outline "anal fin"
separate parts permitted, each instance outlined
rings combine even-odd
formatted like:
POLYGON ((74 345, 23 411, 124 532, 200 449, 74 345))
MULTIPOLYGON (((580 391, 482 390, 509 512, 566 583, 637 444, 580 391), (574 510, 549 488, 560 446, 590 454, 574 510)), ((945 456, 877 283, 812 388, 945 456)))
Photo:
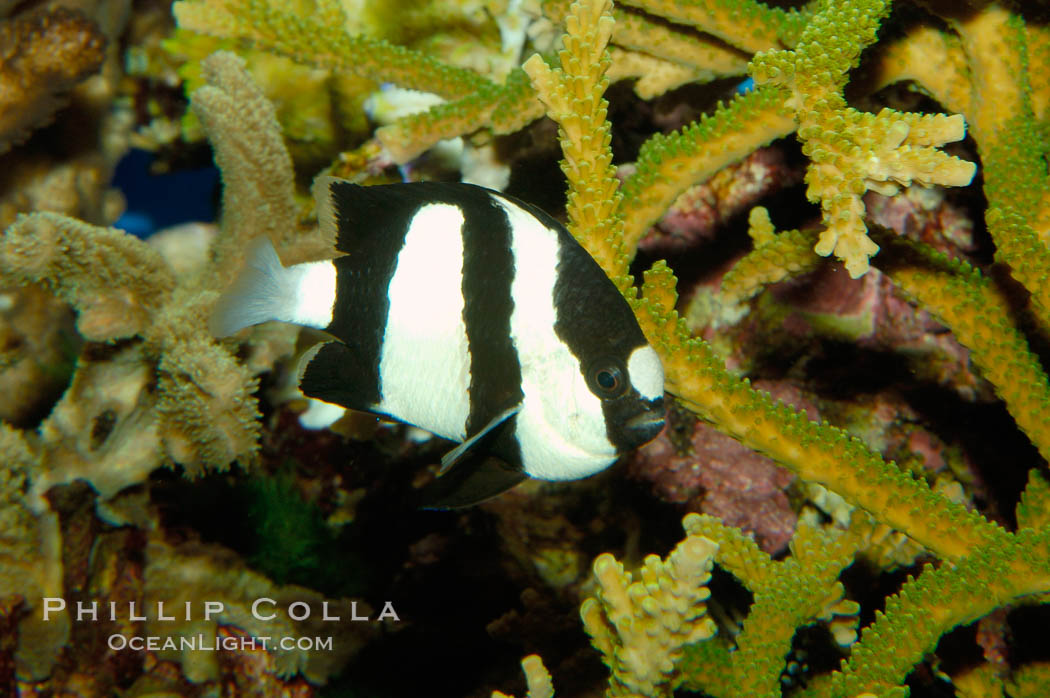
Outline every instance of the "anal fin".
POLYGON ((471 454, 467 462, 460 465, 421 489, 420 494, 422 508, 431 509, 452 509, 472 506, 496 496, 515 486, 528 477, 524 472, 495 457, 471 454))
POLYGON ((467 507, 494 497, 511 488, 528 477, 520 467, 492 454, 501 452, 500 446, 513 434, 515 418, 521 407, 519 402, 492 417, 485 426, 449 452, 442 458, 439 476, 434 482, 424 487, 420 494, 424 508, 443 509, 467 507))
POLYGON ((490 435, 494 436, 497 428, 521 409, 521 405, 517 404, 500 413, 492 419, 480 430, 475 434, 470 436, 463 442, 442 457, 438 475, 442 475, 459 462, 469 450, 490 435))

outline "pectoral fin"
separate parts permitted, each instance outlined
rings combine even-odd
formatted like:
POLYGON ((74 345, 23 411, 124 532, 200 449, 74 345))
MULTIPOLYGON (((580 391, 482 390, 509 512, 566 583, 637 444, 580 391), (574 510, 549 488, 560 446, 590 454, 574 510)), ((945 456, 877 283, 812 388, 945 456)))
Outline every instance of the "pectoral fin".
POLYGON ((520 403, 505 410, 497 415, 491 420, 479 431, 467 439, 442 457, 439 475, 443 476, 447 471, 463 459, 470 449, 477 445, 487 437, 494 434, 495 430, 520 411, 521 407, 520 403))
POLYGON ((423 488, 420 492, 422 508, 433 509, 451 509, 471 506, 501 494, 527 478, 525 473, 497 458, 473 455, 467 462, 462 464, 423 488))

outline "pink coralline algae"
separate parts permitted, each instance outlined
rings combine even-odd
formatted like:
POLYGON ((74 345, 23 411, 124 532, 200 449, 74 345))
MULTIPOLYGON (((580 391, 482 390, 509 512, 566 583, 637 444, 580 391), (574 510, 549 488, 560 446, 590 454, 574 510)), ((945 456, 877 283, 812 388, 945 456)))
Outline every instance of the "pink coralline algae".
POLYGON ((805 284, 791 281, 771 286, 772 295, 791 310, 783 317, 781 328, 793 336, 804 337, 816 334, 854 341, 860 348, 894 352, 908 357, 910 366, 925 379, 958 390, 960 394, 972 396, 985 389, 970 367, 968 351, 924 310, 909 301, 888 277, 874 269, 860 279, 851 279, 839 263, 822 267, 806 277, 805 284))
POLYGON ((802 172, 789 166, 781 150, 773 146, 758 150, 739 162, 725 167, 705 182, 691 187, 679 196, 668 211, 648 232, 638 245, 640 250, 660 254, 678 252, 692 247, 699 242, 714 239, 723 224, 736 215, 740 214, 773 192, 801 181, 802 172))
POLYGON ((869 191, 864 198, 865 207, 871 221, 917 241, 925 243, 952 257, 961 257, 973 262, 971 256, 977 249, 972 218, 967 211, 947 196, 947 190, 942 188, 908 187, 891 197, 869 191))
MULTIPOLYGON (((762 549, 774 555, 784 550, 794 531, 797 516, 790 505, 786 490, 796 478, 793 474, 704 423, 673 411, 668 427, 652 442, 638 451, 628 466, 631 477, 650 482, 655 495, 664 501, 685 504, 685 510, 710 514, 731 525, 753 534, 762 549)), ((818 418, 816 408, 804 400, 799 390, 785 383, 756 382, 755 387, 806 411, 811 419, 818 418)))

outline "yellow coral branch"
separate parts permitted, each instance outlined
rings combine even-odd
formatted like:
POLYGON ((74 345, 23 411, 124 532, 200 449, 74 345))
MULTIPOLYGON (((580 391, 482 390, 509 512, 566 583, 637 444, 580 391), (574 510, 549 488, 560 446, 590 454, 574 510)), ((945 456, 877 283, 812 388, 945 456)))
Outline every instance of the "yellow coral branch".
POLYGON ((621 196, 612 161, 611 128, 606 118, 607 102, 602 96, 608 81, 605 75, 609 62, 606 48, 613 29, 610 0, 582 0, 574 4, 566 21, 565 47, 559 54, 561 68, 551 69, 539 55, 532 56, 523 66, 552 119, 559 123, 559 137, 564 157, 561 166, 568 179, 570 190, 566 207, 571 231, 624 293, 632 284, 627 274, 627 262, 622 253, 622 221, 619 211, 621 196))
POLYGON ((1046 121, 1050 116, 1050 29, 1043 23, 1033 22, 1027 24, 1025 28, 1027 45, 1029 53, 1028 60, 1028 80, 1031 90, 1031 99, 1033 114, 1037 120, 1046 121))
POLYGON ((733 691, 740 695, 774 698, 780 694, 779 678, 796 629, 820 619, 832 620, 834 615, 854 616, 859 608, 854 602, 843 600, 844 589, 837 579, 842 570, 851 563, 857 550, 865 544, 870 528, 862 514, 848 531, 826 532, 806 524, 800 524, 791 542, 792 556, 782 562, 774 562, 748 538, 712 517, 688 514, 682 524, 690 535, 703 535, 718 543, 715 561, 740 580, 755 596, 737 643, 736 651, 730 655, 733 691))
POLYGON ((711 78, 704 71, 655 57, 647 53, 612 47, 610 51, 611 63, 608 76, 612 82, 628 79, 635 79, 634 91, 637 96, 646 100, 654 98, 681 85, 711 78))
POLYGON ((833 677, 830 694, 837 696, 853 696, 862 691, 877 692, 881 695, 899 685, 922 657, 934 649, 939 638, 950 629, 977 619, 1010 601, 1050 590, 1050 567, 1046 553, 1050 550, 1050 531, 1025 529, 994 544, 983 547, 955 565, 944 565, 935 569, 928 564, 918 577, 909 579, 899 593, 887 600, 885 612, 876 615, 875 622, 864 630, 860 641, 854 645, 849 659, 833 677))
MULTIPOLYGON (((538 655, 529 655, 522 660, 521 665, 526 678, 527 691, 526 698, 553 698, 554 692, 551 676, 538 655)), ((491 698, 513 698, 499 691, 494 691, 491 698)))
POLYGON ((888 10, 889 0, 860 0, 849 4, 827 2, 809 22, 795 51, 769 51, 756 55, 751 68, 756 84, 776 84, 785 90, 785 104, 795 111, 799 125, 798 135, 811 162, 806 175, 808 199, 822 204, 825 228, 815 249, 821 255, 835 254, 854 278, 863 275, 878 247, 868 238, 861 196, 868 188, 889 195, 912 183, 961 186, 969 183, 977 169, 974 164, 935 150, 941 144, 962 139, 966 129, 961 116, 907 114, 884 108, 877 116, 848 107, 842 94, 847 72, 857 64, 861 49, 874 40, 876 27, 888 10))
POLYGON ((659 219, 677 197, 692 185, 705 180, 722 168, 741 159, 755 150, 795 130, 794 118, 783 112, 781 95, 766 87, 738 97, 680 131, 667 136, 656 135, 646 141, 639 154, 636 172, 623 184, 624 252, 632 258, 639 241, 651 225, 659 219))
POLYGON ((442 139, 457 137, 478 129, 479 123, 486 124, 497 135, 515 132, 543 115, 543 108, 522 70, 514 69, 507 77, 503 85, 490 84, 482 85, 472 94, 447 103, 435 106, 424 112, 407 116, 377 130, 376 137, 388 151, 395 162, 402 163, 409 161, 442 139))
POLYGON ((754 242, 754 249, 735 263, 722 279, 721 291, 726 302, 740 303, 754 296, 766 286, 813 270, 819 265, 820 259, 812 249, 819 235, 816 230, 803 231, 793 230, 775 234, 767 211, 762 207, 754 207, 749 216, 749 232, 754 242))
POLYGON ((1032 469, 1029 473, 1029 480, 1018 504, 1016 514, 1018 528, 1050 529, 1050 481, 1037 469, 1032 469))
POLYGON ((174 4, 173 10, 180 27, 219 37, 240 39, 254 48, 286 56, 300 63, 337 72, 361 76, 379 82, 392 82, 402 87, 435 93, 452 101, 425 114, 411 116, 378 131, 377 136, 397 162, 404 162, 416 156, 441 139, 462 135, 488 126, 497 134, 513 132, 543 114, 521 71, 512 71, 503 85, 498 84, 471 70, 450 66, 422 53, 367 36, 347 34, 342 6, 335 0, 319 0, 316 13, 299 14, 277 2, 253 2, 249 0, 183 0, 174 4))
POLYGON ((623 4, 641 9, 676 23, 692 26, 719 38, 731 45, 750 53, 791 44, 804 19, 800 13, 782 10, 754 0, 624 0, 623 4))
MULTIPOLYGON (((1035 228, 1047 219, 1047 200, 1042 195, 1049 184, 1045 161, 1047 148, 1044 128, 1035 122, 1032 111, 1050 90, 1045 66, 1036 66, 1030 75, 1031 58, 1027 41, 1029 35, 1021 17, 996 3, 987 3, 977 11, 947 15, 947 19, 959 33, 973 76, 972 112, 970 116, 984 163, 985 191, 988 201, 987 222, 996 247, 996 258, 1009 266, 1013 275, 1031 292, 1034 309, 1043 327, 1050 327, 1050 284, 1044 283, 1050 274, 1050 248, 1045 231, 1035 228), (1038 88, 1033 89, 1031 80, 1038 82, 1038 88)), ((1036 55, 1044 55, 1044 47, 1039 43, 1036 55)))
POLYGON ((668 390, 678 396, 691 409, 725 433, 792 470, 805 480, 822 484, 891 527, 904 532, 938 555, 952 560, 962 558, 978 546, 1000 540, 1006 533, 979 515, 931 491, 925 481, 915 479, 879 457, 857 439, 830 425, 812 423, 803 415, 780 403, 775 404, 767 394, 752 390, 747 383, 728 374, 722 362, 704 341, 693 339, 673 308, 676 302, 675 279, 667 267, 660 262, 646 274, 643 298, 633 304, 644 334, 662 357, 668 390))
MULTIPOLYGON (((957 35, 923 24, 917 24, 900 37, 879 45, 877 49, 877 59, 865 77, 864 92, 874 92, 896 82, 912 80, 950 112, 970 114, 972 94, 966 57, 957 35)), ((853 81, 851 85, 855 88, 859 82, 853 81)))
POLYGON ((248 41, 253 47, 286 56, 301 63, 361 76, 378 81, 390 81, 407 88, 428 91, 453 99, 468 95, 489 81, 474 71, 452 67, 424 54, 369 37, 349 34, 344 30, 345 18, 342 7, 336 0, 318 0, 315 13, 296 13, 288 4, 271 0, 183 0, 173 4, 173 12, 180 27, 223 38, 235 38, 248 41))
POLYGON ((685 32, 671 25, 657 22, 643 15, 614 10, 613 15, 616 22, 612 39, 615 44, 631 50, 645 52, 654 57, 696 69, 700 80, 707 81, 720 77, 746 74, 747 54, 704 36, 685 32))
POLYGON ((637 582, 610 553, 601 555, 593 563, 598 585, 595 597, 586 599, 581 607, 580 614, 595 647, 601 651, 611 671, 608 696, 671 696, 670 680, 674 665, 681 657, 683 646, 713 637, 715 625, 705 614, 704 602, 710 595, 706 587, 717 545, 703 536, 689 535, 663 561, 653 554, 646 558, 637 582))
MULTIPOLYGON (((634 92, 644 99, 649 99, 688 82, 708 82, 719 77, 742 75, 746 72, 747 53, 713 37, 632 11, 627 11, 614 7, 612 13, 615 23, 612 37, 611 64, 608 74, 612 81, 638 77, 634 92)), ((568 13, 568 3, 548 0, 544 3, 544 16, 560 24, 568 13)))
MULTIPOLYGON (((914 256, 905 254, 905 259, 890 263, 885 270, 898 285, 952 331, 957 340, 971 351, 972 360, 985 378, 992 383, 1010 413, 1044 458, 1050 461, 1050 382, 1039 361, 1031 352, 1024 336, 1012 321, 1012 313, 1006 297, 975 269, 963 263, 949 263, 944 258, 934 259, 943 268, 937 269, 927 264, 914 264, 914 256)), ((903 245, 891 238, 886 242, 894 242, 900 252, 903 245)))
POLYGON ((972 111, 967 117, 977 142, 986 142, 993 139, 1011 117, 1024 111, 1025 90, 1019 89, 1017 83, 1026 71, 1025 66, 1023 25, 1019 25, 1018 18, 998 3, 988 2, 978 11, 965 10, 947 19, 960 36, 970 69, 970 79, 972 94, 972 111))
POLYGON ((699 536, 715 541, 718 545, 716 560, 721 567, 735 576, 752 593, 768 587, 773 581, 776 574, 776 567, 769 555, 761 549, 752 537, 745 534, 739 529, 726 525, 716 517, 691 513, 683 519, 683 527, 688 535, 699 536))

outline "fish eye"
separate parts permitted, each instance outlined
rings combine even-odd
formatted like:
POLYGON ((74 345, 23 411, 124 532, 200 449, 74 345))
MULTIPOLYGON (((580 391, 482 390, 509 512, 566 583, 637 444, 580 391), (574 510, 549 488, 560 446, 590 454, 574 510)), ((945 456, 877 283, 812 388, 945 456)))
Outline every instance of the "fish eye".
POLYGON ((587 373, 588 388, 596 395, 602 398, 614 398, 624 394, 627 384, 624 368, 616 360, 604 359, 591 366, 587 373))

